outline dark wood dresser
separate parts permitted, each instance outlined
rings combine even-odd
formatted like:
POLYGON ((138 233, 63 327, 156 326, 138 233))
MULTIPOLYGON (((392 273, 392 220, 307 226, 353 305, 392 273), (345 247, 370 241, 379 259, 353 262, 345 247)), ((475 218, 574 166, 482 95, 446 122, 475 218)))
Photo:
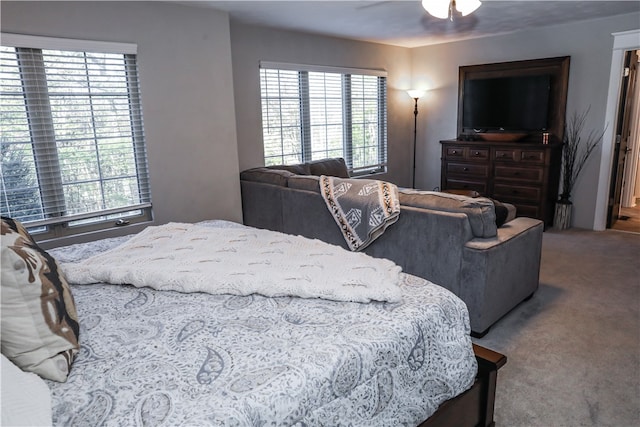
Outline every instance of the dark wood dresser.
POLYGON ((562 144, 545 144, 533 142, 508 142, 446 140, 441 142, 442 146, 441 186, 442 190, 475 190, 484 196, 516 205, 518 216, 525 216, 543 220, 546 226, 552 226, 555 202, 558 196, 562 144))

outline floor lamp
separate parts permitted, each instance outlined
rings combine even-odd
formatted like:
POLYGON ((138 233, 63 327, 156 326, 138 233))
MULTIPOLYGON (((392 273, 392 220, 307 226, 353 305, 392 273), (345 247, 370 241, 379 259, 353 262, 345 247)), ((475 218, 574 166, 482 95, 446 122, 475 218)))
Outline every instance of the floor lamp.
POLYGON ((417 134, 417 126, 418 104, 418 99, 425 94, 423 90, 408 90, 407 92, 411 98, 413 98, 415 103, 414 106, 414 128, 413 151, 413 165, 412 184, 412 188, 415 188, 416 163, 416 156, 417 134))

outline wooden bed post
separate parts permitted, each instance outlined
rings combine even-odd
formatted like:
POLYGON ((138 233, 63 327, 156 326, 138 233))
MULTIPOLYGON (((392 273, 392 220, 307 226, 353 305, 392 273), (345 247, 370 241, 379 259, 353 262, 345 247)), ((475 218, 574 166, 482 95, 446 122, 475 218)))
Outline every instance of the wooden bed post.
POLYGON ((473 348, 478 364, 478 373, 475 381, 471 388, 460 395, 443 403, 431 417, 419 425, 419 427, 492 427, 496 425, 493 417, 494 413, 497 372, 507 361, 506 356, 481 346, 473 344, 473 348))
POLYGON ((486 382, 485 386, 482 391, 484 414, 479 425, 490 427, 495 426, 495 421, 493 420, 495 403, 495 395, 497 379, 497 371, 505 364, 507 360, 506 356, 481 346, 473 344, 474 351, 478 364, 479 377, 481 377, 481 372, 486 372, 486 377, 482 379, 486 382))

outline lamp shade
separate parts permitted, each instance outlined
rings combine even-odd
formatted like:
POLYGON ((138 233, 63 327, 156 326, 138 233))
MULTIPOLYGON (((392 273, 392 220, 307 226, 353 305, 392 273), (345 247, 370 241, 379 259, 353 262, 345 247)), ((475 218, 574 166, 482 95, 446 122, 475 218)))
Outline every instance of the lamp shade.
POLYGON ((415 99, 419 98, 423 96, 425 92, 424 90, 414 89, 410 89, 412 90, 407 90, 407 92, 411 98, 415 99))

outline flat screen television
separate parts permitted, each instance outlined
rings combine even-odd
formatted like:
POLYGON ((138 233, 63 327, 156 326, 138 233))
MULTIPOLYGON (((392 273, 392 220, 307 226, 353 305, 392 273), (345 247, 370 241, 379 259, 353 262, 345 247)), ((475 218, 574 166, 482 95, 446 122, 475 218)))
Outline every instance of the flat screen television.
POLYGON ((522 132, 537 132, 546 131, 549 127, 549 104, 551 85, 551 75, 547 74, 531 75, 509 76, 490 78, 468 79, 464 81, 464 85, 462 113, 462 125, 465 132, 486 132, 499 131, 522 132))
POLYGON ((461 140, 472 140, 542 142, 547 136, 542 133, 547 133, 550 144, 563 141, 570 57, 558 57, 485 64, 459 66, 457 138, 461 140))

